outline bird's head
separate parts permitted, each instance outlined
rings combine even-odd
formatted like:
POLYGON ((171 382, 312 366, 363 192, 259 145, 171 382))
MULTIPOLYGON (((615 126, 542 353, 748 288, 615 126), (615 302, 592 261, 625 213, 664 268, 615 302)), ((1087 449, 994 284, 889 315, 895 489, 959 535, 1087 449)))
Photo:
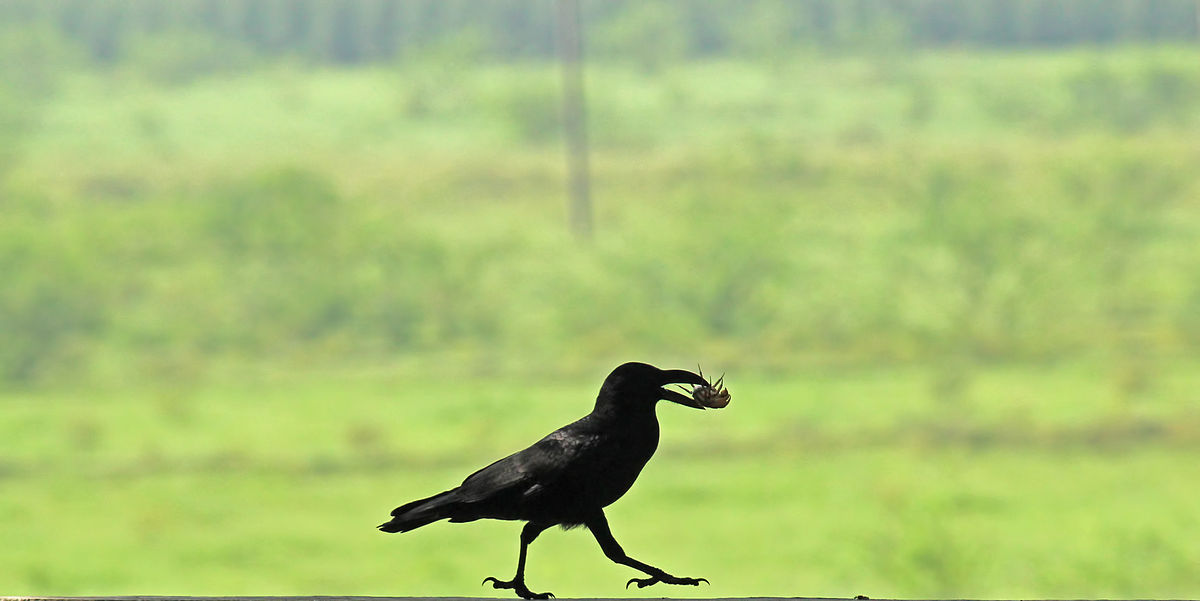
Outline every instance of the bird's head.
POLYGON ((697 409, 706 409, 705 405, 692 397, 664 387, 673 384, 684 384, 709 386, 709 382, 699 374, 684 370, 663 370, 645 363, 631 362, 617 367, 607 377, 601 387, 597 402, 598 409, 604 405, 616 408, 633 407, 652 408, 658 400, 666 400, 697 409))

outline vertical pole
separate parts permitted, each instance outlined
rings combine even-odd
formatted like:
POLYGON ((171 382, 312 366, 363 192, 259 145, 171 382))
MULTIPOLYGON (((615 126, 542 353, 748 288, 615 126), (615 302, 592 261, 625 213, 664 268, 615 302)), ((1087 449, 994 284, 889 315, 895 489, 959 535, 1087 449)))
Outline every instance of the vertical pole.
POLYGON ((567 157, 569 208, 568 212, 571 229, 579 239, 587 240, 591 238, 593 226, 589 175, 588 146, 586 128, 582 64, 582 48, 579 0, 557 0, 557 39, 562 66, 563 96, 563 122, 567 157))

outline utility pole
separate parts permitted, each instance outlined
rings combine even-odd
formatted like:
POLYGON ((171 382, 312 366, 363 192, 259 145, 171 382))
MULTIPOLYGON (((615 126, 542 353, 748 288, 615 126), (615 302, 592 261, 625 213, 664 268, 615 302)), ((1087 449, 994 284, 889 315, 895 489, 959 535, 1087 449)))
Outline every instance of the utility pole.
POLYGON ((579 239, 588 240, 592 237, 593 225, 585 110, 582 62, 582 42, 580 13, 578 0, 557 0, 557 39, 562 68, 563 93, 562 98, 563 106, 562 110, 568 174, 569 220, 572 231, 579 239))

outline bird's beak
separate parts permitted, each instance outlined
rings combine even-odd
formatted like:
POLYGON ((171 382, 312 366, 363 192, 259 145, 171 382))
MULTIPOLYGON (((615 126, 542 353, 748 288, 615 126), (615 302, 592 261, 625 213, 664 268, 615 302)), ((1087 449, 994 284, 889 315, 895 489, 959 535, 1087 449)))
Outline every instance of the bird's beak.
MULTIPOLYGON (((684 370, 664 370, 662 374, 663 386, 674 384, 689 384, 707 386, 710 384, 698 374, 684 370)), ((671 389, 662 388, 660 399, 667 400, 686 406, 703 410, 705 406, 690 396, 671 389)))

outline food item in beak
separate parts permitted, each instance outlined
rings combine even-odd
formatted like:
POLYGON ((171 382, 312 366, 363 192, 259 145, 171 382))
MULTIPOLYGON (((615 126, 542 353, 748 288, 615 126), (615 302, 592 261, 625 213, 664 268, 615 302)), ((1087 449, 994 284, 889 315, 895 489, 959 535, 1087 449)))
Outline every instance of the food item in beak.
POLYGON ((700 404, 709 408, 724 408, 731 402, 731 394, 723 385, 723 376, 710 386, 697 385, 692 391, 692 398, 700 404))

